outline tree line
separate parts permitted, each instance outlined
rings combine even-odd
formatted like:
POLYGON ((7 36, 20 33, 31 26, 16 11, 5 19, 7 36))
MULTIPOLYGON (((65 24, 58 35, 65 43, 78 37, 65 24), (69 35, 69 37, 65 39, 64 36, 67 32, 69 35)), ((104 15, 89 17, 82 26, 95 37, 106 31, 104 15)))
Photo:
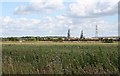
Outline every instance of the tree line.
POLYGON ((81 38, 69 38, 62 36, 64 37, 60 36, 61 37, 57 36, 53 36, 55 37, 50 36, 46 37, 37 37, 27 36, 25 37, 12 37, 0 38, 0 41, 52 41, 57 42, 57 41, 61 42, 64 41, 100 41, 106 43, 112 43, 114 41, 119 41, 120 39, 114 39, 116 40, 105 38, 98 38, 94 39, 90 38, 89 39, 82 37, 84 38, 79 37, 81 38))

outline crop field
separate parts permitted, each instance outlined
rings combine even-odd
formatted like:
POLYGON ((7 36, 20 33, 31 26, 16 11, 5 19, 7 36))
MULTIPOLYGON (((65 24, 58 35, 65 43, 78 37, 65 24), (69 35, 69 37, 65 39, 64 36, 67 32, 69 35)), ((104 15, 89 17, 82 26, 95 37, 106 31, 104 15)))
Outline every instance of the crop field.
POLYGON ((118 73, 118 44, 116 43, 78 43, 74 43, 70 42, 72 43, 50 43, 46 44, 38 43, 32 43, 34 44, 26 43, 4 43, 2 45, 2 69, 4 74, 103 74, 114 73, 118 73))

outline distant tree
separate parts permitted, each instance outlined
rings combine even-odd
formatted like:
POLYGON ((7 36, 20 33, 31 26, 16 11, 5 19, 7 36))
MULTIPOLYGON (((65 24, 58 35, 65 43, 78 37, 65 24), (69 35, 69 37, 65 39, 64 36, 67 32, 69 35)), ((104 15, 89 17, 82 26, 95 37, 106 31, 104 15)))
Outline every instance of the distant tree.
POLYGON ((49 37, 48 36, 47 41, 51 41, 51 38, 49 37))
POLYGON ((106 43, 113 43, 113 39, 110 39, 106 38, 101 40, 103 41, 101 42, 106 43))
POLYGON ((58 38, 58 41, 62 42, 64 40, 61 38, 62 37, 58 38))
POLYGON ((19 39, 15 37, 8 37, 7 40, 10 41, 19 41, 19 39))

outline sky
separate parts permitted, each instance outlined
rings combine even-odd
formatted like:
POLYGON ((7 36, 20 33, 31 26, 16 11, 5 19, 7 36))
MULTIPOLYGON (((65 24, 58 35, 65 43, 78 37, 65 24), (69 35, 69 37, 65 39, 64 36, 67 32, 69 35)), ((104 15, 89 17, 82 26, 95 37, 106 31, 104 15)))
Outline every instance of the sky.
POLYGON ((8 37, 15 36, 13 37, 26 36, 67 36, 67 32, 69 28, 71 31, 71 36, 74 37, 80 37, 81 30, 83 30, 84 36, 87 37, 95 37, 95 28, 97 24, 98 28, 98 36, 117 36, 118 34, 118 4, 119 0, 75 0, 25 0, 18 1, 13 0, 9 1, 5 0, 2 0, 0 3, 0 24, 1 22, 0 29, 0 37, 8 37))

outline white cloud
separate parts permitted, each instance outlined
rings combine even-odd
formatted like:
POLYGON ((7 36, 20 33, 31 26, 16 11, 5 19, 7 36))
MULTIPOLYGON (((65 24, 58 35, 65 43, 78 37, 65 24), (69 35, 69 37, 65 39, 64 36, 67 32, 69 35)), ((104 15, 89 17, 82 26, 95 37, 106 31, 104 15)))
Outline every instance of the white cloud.
POLYGON ((63 1, 64 0, 31 0, 29 4, 25 6, 23 5, 16 7, 15 12, 13 13, 18 14, 25 14, 36 13, 40 13, 49 11, 60 10, 64 8, 63 1))
POLYGON ((79 37, 81 29, 82 30, 84 30, 84 36, 89 37, 89 36, 91 37, 95 36, 95 27, 97 23, 99 30, 98 29, 99 35, 99 36, 116 35, 117 35, 118 30, 117 29, 117 24, 115 25, 113 25, 108 22, 104 20, 99 18, 100 19, 96 18, 98 19, 95 18, 91 19, 87 18, 89 19, 81 19, 83 20, 78 19, 72 20, 64 16, 58 16, 54 18, 49 16, 47 16, 41 19, 32 19, 22 18, 14 19, 10 17, 4 17, 0 18, 0 23, 2 20, 2 30, 3 36, 18 36, 31 35, 36 36, 34 35, 40 36, 57 35, 62 35, 66 36, 68 28, 71 28, 71 34, 72 36, 76 36, 79 37))
MULTIPOLYGON (((105 35, 113 35, 117 34, 118 30, 117 29, 117 24, 113 24, 113 25, 102 17, 101 16, 113 15, 117 13, 117 2, 120 0, 77 0, 72 3, 64 4, 63 0, 30 0, 30 3, 26 5, 17 6, 14 13, 17 14, 23 14, 44 13, 44 17, 43 15, 41 19, 17 18, 16 20, 14 17, 14 19, 8 16, 4 17, 0 17, 0 23, 2 23, 2 30, 3 34, 7 36, 12 35, 38 35, 42 36, 47 35, 66 35, 68 28, 70 28, 72 36, 79 36, 81 30, 84 30, 84 35, 87 36, 94 36, 95 32, 95 27, 97 23, 99 29, 98 31, 100 36, 105 35), (60 14, 55 17, 54 15, 58 14, 59 10, 63 12, 64 12, 64 14, 60 14), (47 13, 49 13, 53 11, 57 11, 48 15, 47 13), (65 9, 63 8, 66 7, 65 9)), ((40 16, 40 14, 37 14, 37 16, 40 16)), ((112 18, 110 17, 109 17, 107 18, 112 18)), ((31 17, 33 17, 32 15, 31 17)))
POLYGON ((0 21, 3 25, 6 25, 12 22, 12 18, 8 16, 4 17, 6 18, 1 18, 0 21))
POLYGON ((83 1, 79 0, 75 0, 77 1, 75 3, 71 3, 69 6, 69 11, 68 11, 70 14, 71 15, 79 17, 93 17, 109 15, 116 14, 118 9, 117 6, 119 0, 81 0, 83 1))
MULTIPOLYGON (((5 17, 1 18, 0 22, 2 23, 3 35, 4 36, 8 36, 12 35, 13 36, 17 35, 21 36, 26 35, 42 35, 40 36, 49 35, 61 35, 59 34, 61 30, 65 30, 64 27, 63 23, 62 23, 56 18, 54 18, 47 16, 41 19, 34 19, 20 18, 14 19, 10 17, 5 17)), ((63 36, 64 31, 63 33, 61 33, 63 36)))

